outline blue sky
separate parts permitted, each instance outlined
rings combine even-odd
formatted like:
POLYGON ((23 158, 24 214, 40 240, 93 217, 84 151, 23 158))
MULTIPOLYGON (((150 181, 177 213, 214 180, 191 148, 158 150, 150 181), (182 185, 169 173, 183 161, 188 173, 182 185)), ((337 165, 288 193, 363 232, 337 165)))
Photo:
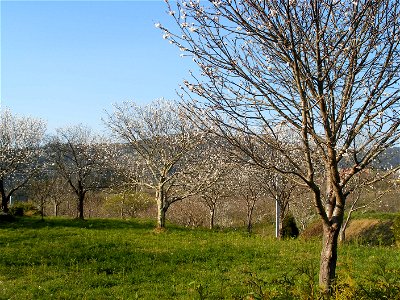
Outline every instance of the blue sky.
POLYGON ((83 123, 97 130, 103 127, 101 120, 105 115, 104 110, 111 111, 113 103, 129 100, 142 104, 146 104, 157 98, 177 99, 175 91, 184 78, 189 77, 188 71, 192 65, 190 59, 180 58, 178 49, 162 39, 162 32, 154 27, 154 23, 159 22, 173 28, 172 19, 166 12, 166 4, 161 1, 6 1, 2 0, 1 5, 1 106, 10 108, 14 113, 38 117, 46 120, 50 131, 58 127, 83 123))

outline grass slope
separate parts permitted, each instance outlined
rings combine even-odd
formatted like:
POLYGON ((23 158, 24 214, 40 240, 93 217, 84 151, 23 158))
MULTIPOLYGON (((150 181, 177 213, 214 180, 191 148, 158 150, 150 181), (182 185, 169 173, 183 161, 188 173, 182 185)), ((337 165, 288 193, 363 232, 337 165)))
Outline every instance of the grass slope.
MULTIPOLYGON (((153 230, 154 224, 146 221, 96 220, 81 221, 62 219, 48 219, 43 222, 35 218, 25 218, 13 223, 0 223, 0 299, 241 299, 263 297, 267 299, 288 299, 286 287, 290 285, 293 295, 306 299, 313 291, 317 277, 320 243, 315 241, 308 242, 299 240, 279 241, 257 235, 250 236, 240 231, 213 231, 198 229, 194 230, 171 226, 167 231, 158 233, 153 230)), ((382 270, 400 270, 400 254, 397 248, 370 247, 347 245, 340 248, 339 259, 339 273, 346 286, 355 285, 357 281, 374 274, 378 276, 382 270)), ((381 282, 392 281, 389 277, 381 282)))

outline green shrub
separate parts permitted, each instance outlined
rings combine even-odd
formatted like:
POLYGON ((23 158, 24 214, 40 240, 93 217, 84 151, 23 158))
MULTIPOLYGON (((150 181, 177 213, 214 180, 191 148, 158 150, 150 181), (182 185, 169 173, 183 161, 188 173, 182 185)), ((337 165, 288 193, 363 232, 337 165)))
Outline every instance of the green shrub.
POLYGON ((13 216, 22 217, 20 216, 29 215, 35 215, 39 214, 39 211, 37 207, 31 202, 30 201, 26 202, 22 202, 18 201, 19 202, 15 202, 10 208, 9 213, 13 216))
POLYGON ((285 238, 297 238, 299 234, 299 230, 295 221, 295 218, 292 216, 294 215, 288 215, 284 218, 282 226, 282 237, 285 238))

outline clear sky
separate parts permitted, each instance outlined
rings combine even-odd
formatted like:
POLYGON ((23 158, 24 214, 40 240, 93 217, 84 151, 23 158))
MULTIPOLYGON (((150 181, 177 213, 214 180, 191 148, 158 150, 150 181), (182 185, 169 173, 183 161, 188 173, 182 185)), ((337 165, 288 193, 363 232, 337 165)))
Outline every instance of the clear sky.
POLYGON ((184 78, 189 77, 188 71, 192 65, 190 58, 181 58, 179 49, 162 39, 162 32, 153 25, 158 22, 173 28, 173 21, 166 11, 165 2, 158 0, 136 1, 1 1, 1 106, 10 108, 14 113, 42 118, 47 121, 50 132, 59 127, 83 123, 97 130, 103 127, 101 120, 105 115, 104 110, 111 111, 113 103, 130 100, 144 105, 157 98, 177 99, 176 92, 184 78))

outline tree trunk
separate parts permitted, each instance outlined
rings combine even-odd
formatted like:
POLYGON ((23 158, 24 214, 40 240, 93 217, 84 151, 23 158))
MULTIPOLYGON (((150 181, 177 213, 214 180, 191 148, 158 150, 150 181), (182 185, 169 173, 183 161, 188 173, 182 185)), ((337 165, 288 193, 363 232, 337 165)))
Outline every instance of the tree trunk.
POLYGON ((161 186, 161 188, 157 190, 156 194, 157 210, 157 228, 159 229, 163 229, 165 228, 166 216, 166 212, 168 208, 167 204, 165 202, 165 198, 163 189, 161 186))
POLYGON ((40 207, 41 220, 43 221, 44 219, 44 204, 42 203, 40 207))
POLYGON ((163 229, 165 228, 166 214, 166 210, 161 206, 163 205, 158 205, 157 210, 158 208, 157 219, 157 228, 159 229, 163 229))
POLYGON ((1 208, 3 212, 7 214, 9 211, 8 204, 10 199, 10 195, 7 196, 4 189, 4 183, 2 179, 0 180, 0 184, 1 202, 1 208))
POLYGON ((252 221, 251 217, 248 217, 247 227, 247 231, 250 235, 252 232, 252 221))
POLYGON ((253 204, 248 211, 247 216, 247 231, 250 235, 252 231, 252 219, 254 208, 254 204, 253 204))
POLYGON ((324 294, 328 294, 332 292, 332 288, 335 281, 336 271, 337 257, 338 239, 340 227, 329 226, 324 223, 323 228, 323 241, 321 254, 320 267, 319 280, 319 284, 324 294))
POLYGON ((213 229, 214 228, 215 216, 215 208, 211 208, 213 209, 210 209, 210 220, 209 229, 213 229))
POLYGON ((9 211, 8 205, 10 197, 8 196, 2 195, 2 211, 7 214, 9 211))
POLYGON ((344 243, 346 238, 345 231, 346 228, 342 228, 340 231, 339 236, 339 243, 342 244, 344 243))
POLYGON ((58 203, 54 203, 54 214, 57 218, 58 215, 59 205, 58 203))
POLYGON ((78 210, 78 218, 82 220, 84 219, 84 203, 85 193, 83 192, 81 193, 79 193, 78 210))
POLYGON ((282 207, 281 202, 279 202, 279 208, 280 206, 279 213, 279 234, 278 239, 283 239, 284 237, 284 230, 283 226, 286 213, 285 208, 282 207))

